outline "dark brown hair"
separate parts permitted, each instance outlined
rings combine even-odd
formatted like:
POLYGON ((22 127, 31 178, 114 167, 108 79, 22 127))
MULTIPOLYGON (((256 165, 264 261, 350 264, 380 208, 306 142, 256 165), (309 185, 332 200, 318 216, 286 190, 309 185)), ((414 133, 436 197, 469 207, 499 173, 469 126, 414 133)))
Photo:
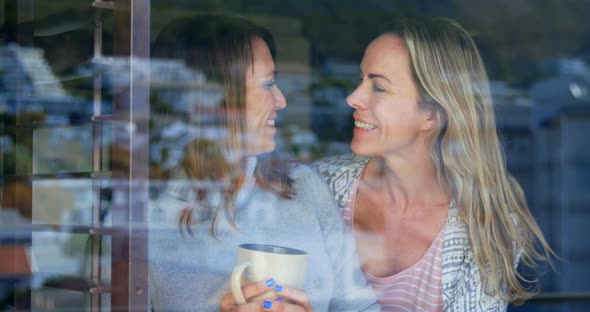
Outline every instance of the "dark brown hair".
MULTIPOLYGON (((241 137, 245 130, 244 116, 246 92, 245 82, 247 70, 251 69, 253 62, 252 41, 261 38, 267 45, 274 61, 276 55, 273 38, 267 30, 240 18, 224 16, 201 15, 178 19, 163 29, 154 43, 152 55, 159 58, 171 58, 183 61, 191 68, 201 71, 209 82, 222 84, 223 99, 219 104, 217 117, 214 122, 216 127, 227 130, 227 140, 217 140, 197 139, 190 142, 186 147, 181 164, 182 169, 193 182, 212 182, 210 183, 193 183, 197 203, 184 209, 179 219, 181 231, 185 229, 192 235, 192 227, 196 220, 200 222, 211 222, 211 235, 216 236, 216 225, 221 214, 235 227, 235 197, 245 178, 244 149, 241 137), (215 192, 222 194, 222 200, 217 204, 211 204, 210 196, 215 192), (203 210, 197 214, 202 218, 196 218, 195 209, 203 210), (198 185, 207 185, 207 189, 198 185)), ((289 165, 272 154, 258 155, 255 177, 257 185, 284 198, 292 198, 295 194, 293 182, 289 175, 289 165)), ((199 103, 192 103, 191 114, 203 114, 212 109, 199 103)), ((202 129, 200 118, 196 118, 196 128, 202 129)))

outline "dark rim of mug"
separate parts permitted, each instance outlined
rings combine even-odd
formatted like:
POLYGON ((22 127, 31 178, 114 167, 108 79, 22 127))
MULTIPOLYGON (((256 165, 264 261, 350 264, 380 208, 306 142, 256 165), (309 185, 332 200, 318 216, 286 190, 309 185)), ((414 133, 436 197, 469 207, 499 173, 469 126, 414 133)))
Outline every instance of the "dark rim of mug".
POLYGON ((260 244, 242 244, 238 247, 245 249, 255 251, 270 253, 278 254, 295 255, 307 255, 307 252, 300 250, 292 248, 280 246, 260 244))

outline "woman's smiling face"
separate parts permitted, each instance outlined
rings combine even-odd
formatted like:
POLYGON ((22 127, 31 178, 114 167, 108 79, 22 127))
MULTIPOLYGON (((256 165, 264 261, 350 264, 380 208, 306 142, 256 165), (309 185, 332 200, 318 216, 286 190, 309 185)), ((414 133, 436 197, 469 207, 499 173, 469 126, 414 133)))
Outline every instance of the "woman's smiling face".
POLYGON ((253 64, 248 69, 246 75, 246 108, 245 112, 246 120, 246 143, 247 155, 252 156, 273 151, 275 148, 274 136, 276 132, 275 123, 277 116, 277 111, 286 108, 286 101, 284 96, 275 83, 274 79, 275 69, 275 65, 269 49, 266 43, 259 38, 255 38, 252 43, 253 64))
POLYGON ((352 94, 348 96, 347 101, 348 105, 355 109, 353 117, 355 122, 354 135, 350 146, 353 152, 360 155, 377 155, 386 156, 392 154, 404 155, 410 153, 417 144, 423 144, 423 134, 430 130, 430 115, 418 107, 419 94, 411 73, 409 53, 404 43, 397 36, 386 34, 375 39, 367 48, 361 64, 361 82, 352 94))

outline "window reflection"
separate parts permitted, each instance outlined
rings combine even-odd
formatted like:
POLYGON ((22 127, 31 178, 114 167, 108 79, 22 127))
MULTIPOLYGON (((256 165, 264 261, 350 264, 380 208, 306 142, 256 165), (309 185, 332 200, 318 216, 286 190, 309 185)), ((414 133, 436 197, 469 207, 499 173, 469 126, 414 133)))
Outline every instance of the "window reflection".
MULTIPOLYGON (((116 220, 111 209, 113 190, 119 181, 111 176, 113 169, 129 169, 128 150, 149 144, 150 194, 156 197, 173 169, 181 163, 185 148, 195 139, 219 140, 224 131, 214 128, 219 118, 216 105, 221 99, 221 87, 179 60, 155 58, 138 60, 133 70, 129 57, 113 54, 113 12, 101 10, 102 32, 100 57, 94 56, 96 10, 89 1, 20 1, 0 1, 2 22, 0 54, 0 258, 13 260, 0 264, 0 309, 55 310, 86 307, 98 298, 102 310, 109 310, 111 298, 108 293, 96 297, 70 288, 85 288, 78 284, 93 282, 89 253, 100 263, 99 284, 111 284, 111 238, 88 234, 88 227, 127 224, 129 220, 116 220), (142 130, 125 118, 105 122, 114 111, 113 98, 129 91, 129 76, 150 77, 150 139, 134 140, 123 148, 116 143, 142 130), (211 109, 196 115, 192 108, 197 100, 211 109), (16 15, 15 6, 24 11, 16 15)), ((277 81, 289 104, 279 118, 278 149, 288 158, 307 162, 348 152, 353 125, 350 110, 344 100, 358 82, 358 66, 364 47, 381 24, 399 16, 438 15, 450 16, 469 26, 481 50, 491 76, 496 115, 509 170, 523 186, 532 212, 563 262, 558 260, 556 272, 548 271, 541 283, 543 291, 586 294, 590 289, 585 277, 590 275, 590 252, 584 238, 590 235, 587 190, 590 185, 589 151, 585 136, 590 128, 588 114, 590 78, 586 16, 590 8, 585 1, 571 1, 566 4, 547 1, 495 5, 469 1, 408 3, 379 1, 302 2, 286 1, 280 5, 272 1, 204 1, 180 4, 152 0, 151 25, 153 38, 166 23, 184 14, 214 12, 230 15, 241 15, 271 30, 277 41, 277 81), (547 16, 556 16, 554 21, 544 25, 547 16)), ((588 297, 584 302, 555 304, 545 302, 509 309, 532 311, 586 311, 588 297)))

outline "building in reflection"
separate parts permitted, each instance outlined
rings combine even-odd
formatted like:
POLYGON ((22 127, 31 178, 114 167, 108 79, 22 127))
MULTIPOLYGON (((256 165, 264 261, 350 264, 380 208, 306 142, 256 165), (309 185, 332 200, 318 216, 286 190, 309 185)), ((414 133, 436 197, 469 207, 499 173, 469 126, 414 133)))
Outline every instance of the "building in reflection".
MULTIPOLYGON (((551 63, 552 70, 550 76, 533 84, 529 90, 514 89, 501 82, 493 82, 491 86, 500 137, 506 156, 507 167, 523 187, 531 210, 550 244, 563 261, 556 260, 556 273, 548 267, 541 268, 548 272, 542 282, 543 291, 578 292, 587 286, 586 276, 590 275, 590 268, 587 264, 590 260, 590 249, 584 238, 590 236, 590 212, 587 208, 590 201, 590 196, 587 191, 590 187, 590 149, 586 141, 586 136, 590 131, 590 72, 584 63, 578 60, 559 59, 551 63)), ((586 311, 586 307, 572 305, 562 308, 568 311, 586 311)), ((554 307, 544 306, 530 309, 536 311, 553 311, 554 307)))
POLYGON ((72 114, 78 114, 88 111, 86 103, 80 99, 72 96, 64 89, 60 80, 53 72, 44 56, 43 50, 37 48, 23 47, 14 44, 0 45, 0 111, 16 115, 17 109, 16 104, 18 99, 18 113, 27 111, 42 112, 47 116, 48 121, 55 123, 68 123, 68 117, 72 114))
MULTIPOLYGON (((587 143, 587 136, 590 132, 590 71, 583 61, 575 59, 558 59, 551 64, 553 68, 552 76, 534 84, 529 93, 537 106, 534 118, 534 144, 536 152, 534 158, 536 174, 534 184, 535 204, 543 230, 547 233, 556 252, 564 260, 557 262, 558 274, 552 276, 554 289, 565 292, 577 292, 587 288, 587 276, 590 276, 590 247, 583 238, 590 237, 590 211, 588 207, 590 200, 590 147, 587 143)), ((583 307, 572 307, 571 311, 582 311, 583 307)))

